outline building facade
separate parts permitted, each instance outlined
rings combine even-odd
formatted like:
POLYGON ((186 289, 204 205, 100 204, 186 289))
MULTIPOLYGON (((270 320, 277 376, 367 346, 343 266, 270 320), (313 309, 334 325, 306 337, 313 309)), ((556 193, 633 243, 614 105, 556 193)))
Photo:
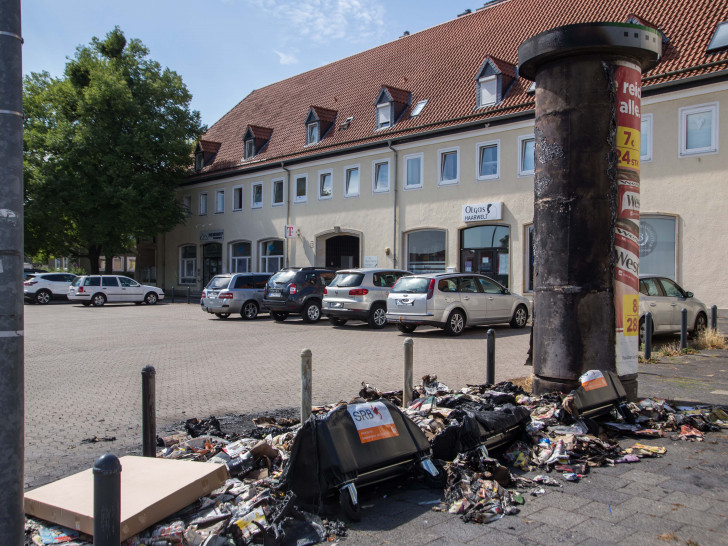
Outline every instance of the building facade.
POLYGON ((728 244, 728 161, 719 136, 728 134, 728 4, 702 0, 582 2, 577 13, 567 0, 508 0, 494 3, 448 22, 253 92, 208 130, 195 148, 195 169, 179 188, 180 203, 189 210, 186 223, 157 238, 156 267, 162 286, 200 290, 217 272, 274 271, 286 266, 324 265, 338 267, 374 266, 399 267, 415 272, 456 270, 478 272, 491 276, 514 291, 529 294, 533 289, 532 241, 534 175, 538 154, 533 133, 535 94, 543 91, 517 74, 518 44, 539 32, 566 24, 595 21, 627 22, 659 29, 663 38, 663 61, 643 76, 640 143, 641 184, 640 271, 670 276, 709 304, 728 309, 728 279, 720 266, 728 244))

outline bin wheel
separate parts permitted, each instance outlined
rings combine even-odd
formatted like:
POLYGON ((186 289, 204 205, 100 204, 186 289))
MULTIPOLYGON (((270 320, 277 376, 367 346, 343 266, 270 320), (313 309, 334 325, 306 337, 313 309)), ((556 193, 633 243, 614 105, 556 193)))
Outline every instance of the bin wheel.
POLYGON ((346 488, 339 490, 339 504, 344 514, 350 521, 357 522, 361 520, 361 509, 359 504, 354 504, 348 490, 346 488))

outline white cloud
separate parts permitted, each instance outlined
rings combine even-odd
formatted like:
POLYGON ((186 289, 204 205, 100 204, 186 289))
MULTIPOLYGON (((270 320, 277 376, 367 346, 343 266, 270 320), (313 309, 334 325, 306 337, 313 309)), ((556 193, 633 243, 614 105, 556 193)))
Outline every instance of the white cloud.
POLYGON ((293 55, 281 52, 274 49, 273 51, 279 56, 279 61, 281 65, 290 65, 298 63, 298 59, 293 55))

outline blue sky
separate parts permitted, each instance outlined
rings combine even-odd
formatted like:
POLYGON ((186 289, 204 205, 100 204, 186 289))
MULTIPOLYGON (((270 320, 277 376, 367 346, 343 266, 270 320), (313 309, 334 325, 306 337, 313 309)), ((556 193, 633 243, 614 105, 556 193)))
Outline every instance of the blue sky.
POLYGON ((453 19, 467 8, 474 9, 484 2, 420 0, 72 0, 22 0, 23 56, 23 73, 47 71, 54 76, 61 76, 67 59, 73 56, 77 46, 88 43, 93 36, 101 37, 118 25, 128 38, 138 38, 150 49, 150 57, 180 74, 193 96, 192 107, 200 112, 204 123, 210 126, 253 90, 398 38, 405 31, 413 33, 453 19))

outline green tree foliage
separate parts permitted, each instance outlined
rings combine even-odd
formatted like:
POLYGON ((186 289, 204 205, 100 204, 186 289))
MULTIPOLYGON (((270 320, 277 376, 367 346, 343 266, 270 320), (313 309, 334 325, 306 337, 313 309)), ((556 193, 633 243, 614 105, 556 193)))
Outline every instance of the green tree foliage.
POLYGON ((118 26, 102 40, 94 37, 89 45, 77 47, 75 56, 67 63, 63 78, 53 78, 47 73, 32 73, 24 79, 25 254, 88 256, 96 273, 99 255, 107 256, 107 271, 111 266, 111 258, 132 248, 137 238, 150 237, 169 230, 184 219, 184 212, 175 198, 175 189, 190 165, 193 142, 204 132, 198 111, 190 111, 191 95, 178 74, 147 58, 148 50, 138 39, 128 40, 118 26))

